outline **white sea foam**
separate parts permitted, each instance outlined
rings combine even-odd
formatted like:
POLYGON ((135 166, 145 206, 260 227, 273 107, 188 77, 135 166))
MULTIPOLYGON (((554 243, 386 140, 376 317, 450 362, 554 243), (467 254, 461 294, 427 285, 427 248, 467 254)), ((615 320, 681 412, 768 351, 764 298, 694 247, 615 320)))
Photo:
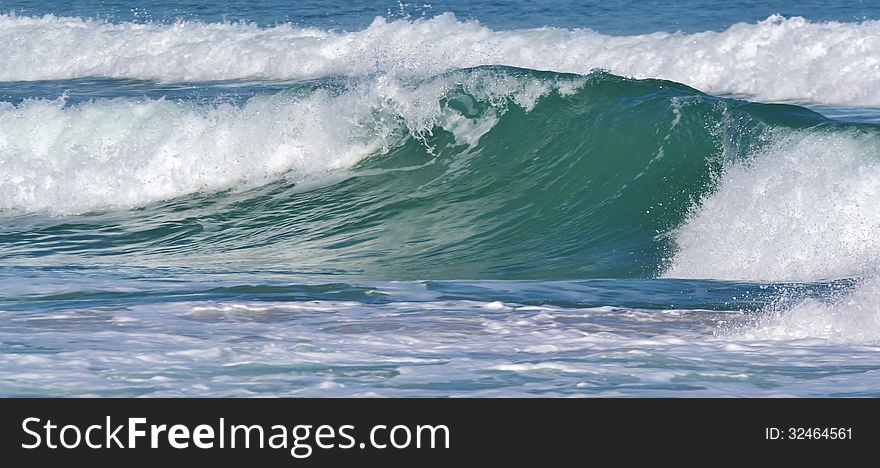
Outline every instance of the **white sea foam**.
POLYGON ((805 299, 792 306, 779 310, 771 310, 755 324, 741 329, 728 337, 732 339, 749 340, 813 340, 831 344, 854 344, 873 345, 880 344, 880 278, 872 277, 862 282, 850 293, 837 298, 813 299, 805 299))
POLYGON ((737 330, 725 338, 737 340, 812 340, 821 344, 880 344, 880 204, 880 140, 876 135, 858 132, 799 131, 778 134, 769 145, 759 150, 746 161, 729 165, 720 179, 719 188, 695 206, 689 219, 674 234, 679 249, 665 277, 771 281, 817 281, 841 278, 862 278, 854 290, 831 295, 821 299, 807 298, 787 298, 768 308, 757 323, 737 330))
MULTIPOLYGON (((419 135, 438 127, 448 130, 461 144, 476 144, 484 133, 490 130, 509 102, 529 109, 558 82, 506 78, 488 70, 446 75, 412 86, 385 75, 366 79, 340 93, 318 90, 255 97, 242 106, 228 104, 210 105, 165 100, 105 99, 68 106, 63 98, 52 100, 29 100, 20 104, 0 103, 0 210, 73 214, 109 208, 131 208, 191 193, 257 185, 283 175, 295 181, 337 180, 339 170, 345 170, 365 157, 392 148, 409 135, 419 135), (497 104, 479 117, 466 117, 441 103, 441 97, 458 85, 476 98, 497 104)), ((560 92, 569 92, 579 79, 559 84, 560 92)))
POLYGON ((745 161, 729 164, 721 176, 718 188, 699 202, 686 222, 673 234, 679 249, 665 277, 774 281, 814 281, 871 275, 880 265, 880 140, 875 134, 839 130, 834 131, 778 131, 771 144, 758 149, 745 161))
POLYGON ((0 41, 5 47, 0 59, 0 80, 37 80, 100 76, 182 81, 252 78, 291 79, 390 72, 403 75, 431 75, 445 70, 491 64, 580 73, 603 67, 617 74, 645 78, 663 78, 685 83, 708 92, 745 94, 764 100, 797 100, 846 105, 880 105, 880 22, 842 23, 813 23, 799 17, 789 18, 774 16, 755 24, 739 23, 722 32, 682 33, 658 33, 624 37, 603 35, 593 31, 549 28, 497 32, 474 21, 460 21, 449 13, 425 20, 386 20, 379 17, 363 31, 335 32, 284 24, 267 28, 246 24, 183 22, 169 24, 110 23, 82 18, 0 16, 0 41))
POLYGON ((695 322, 672 320, 652 310, 637 311, 644 321, 622 320, 620 308, 543 308, 553 311, 553 317, 513 303, 504 303, 509 310, 497 310, 480 301, 442 300, 361 303, 354 301, 208 301, 135 304, 127 308, 71 308, 62 322, 27 321, 28 312, 0 312, 0 341, 16 344, 24 329, 32 346, 0 353, 0 386, 6 394, 31 395, 252 396, 260 394, 314 396, 537 396, 646 396, 691 394, 705 396, 876 395, 878 346, 814 346, 816 339, 802 340, 781 334, 714 338, 695 330, 695 322), (114 320, 119 315, 139 317, 134 323, 114 320), (90 340, 81 339, 85 329, 90 340))

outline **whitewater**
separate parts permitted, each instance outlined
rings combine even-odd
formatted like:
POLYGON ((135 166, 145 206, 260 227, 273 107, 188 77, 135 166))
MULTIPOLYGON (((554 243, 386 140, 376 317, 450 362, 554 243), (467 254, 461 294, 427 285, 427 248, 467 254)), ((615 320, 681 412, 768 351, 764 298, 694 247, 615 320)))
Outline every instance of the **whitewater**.
POLYGON ((254 24, 181 21, 172 24, 114 23, 49 15, 38 17, 0 16, 0 41, 9 46, 0 61, 0 79, 7 81, 52 80, 97 76, 167 81, 207 81, 241 79, 295 80, 335 75, 360 75, 388 72, 398 75, 430 76, 450 69, 494 65, 585 74, 594 69, 606 69, 616 74, 641 78, 660 78, 681 82, 711 93, 738 94, 765 101, 797 100, 828 104, 880 106, 880 23, 871 20, 859 23, 811 22, 799 17, 785 18, 775 14, 756 24, 736 24, 721 32, 681 33, 657 33, 624 37, 604 35, 588 29, 543 28, 497 32, 474 21, 459 21, 454 14, 446 13, 426 20, 391 20, 379 16, 364 30, 349 32, 296 27, 288 23, 266 28, 254 24))
POLYGON ((874 17, 813 19, 776 13, 710 30, 681 32, 655 25, 655 32, 624 35, 592 30, 586 12, 578 29, 544 24, 504 29, 489 10, 486 22, 450 13, 379 16, 350 31, 332 25, 174 17, 169 21, 121 20, 94 15, 30 15, 9 11, 0 18, 0 255, 0 395, 151 396, 877 396, 880 340, 880 25, 874 17))

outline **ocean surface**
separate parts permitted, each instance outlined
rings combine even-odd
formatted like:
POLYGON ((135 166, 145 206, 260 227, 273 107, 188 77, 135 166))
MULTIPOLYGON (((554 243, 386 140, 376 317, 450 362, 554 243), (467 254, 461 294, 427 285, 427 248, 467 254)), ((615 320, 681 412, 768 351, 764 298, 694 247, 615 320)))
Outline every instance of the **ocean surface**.
POLYGON ((880 396, 880 2, 756 1, 562 1, 473 2, 218 1, 0 2, 0 394, 4 396, 880 396))

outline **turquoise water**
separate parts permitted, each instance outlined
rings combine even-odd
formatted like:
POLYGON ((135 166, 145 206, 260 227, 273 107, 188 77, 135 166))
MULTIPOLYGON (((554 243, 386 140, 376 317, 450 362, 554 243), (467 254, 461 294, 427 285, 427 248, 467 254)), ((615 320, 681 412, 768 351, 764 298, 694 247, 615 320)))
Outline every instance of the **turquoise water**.
POLYGON ((657 2, 635 7, 616 2, 365 4, 182 1, 127 6, 117 2, 0 3, 0 39, 8 50, 0 65, 0 395, 105 396, 530 396, 876 396, 880 390, 880 276, 880 73, 880 3, 854 2, 832 8, 813 2, 741 2, 714 7, 702 2, 657 2))

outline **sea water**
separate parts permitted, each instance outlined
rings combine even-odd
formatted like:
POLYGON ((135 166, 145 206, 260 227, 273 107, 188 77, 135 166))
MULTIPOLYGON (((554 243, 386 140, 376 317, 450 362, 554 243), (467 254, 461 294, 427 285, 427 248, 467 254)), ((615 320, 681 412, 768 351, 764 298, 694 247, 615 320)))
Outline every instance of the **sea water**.
POLYGON ((0 307, 0 396, 880 396, 880 9, 880 2, 623 2, 302 2, 178 1, 30 2, 0 1, 0 307))

